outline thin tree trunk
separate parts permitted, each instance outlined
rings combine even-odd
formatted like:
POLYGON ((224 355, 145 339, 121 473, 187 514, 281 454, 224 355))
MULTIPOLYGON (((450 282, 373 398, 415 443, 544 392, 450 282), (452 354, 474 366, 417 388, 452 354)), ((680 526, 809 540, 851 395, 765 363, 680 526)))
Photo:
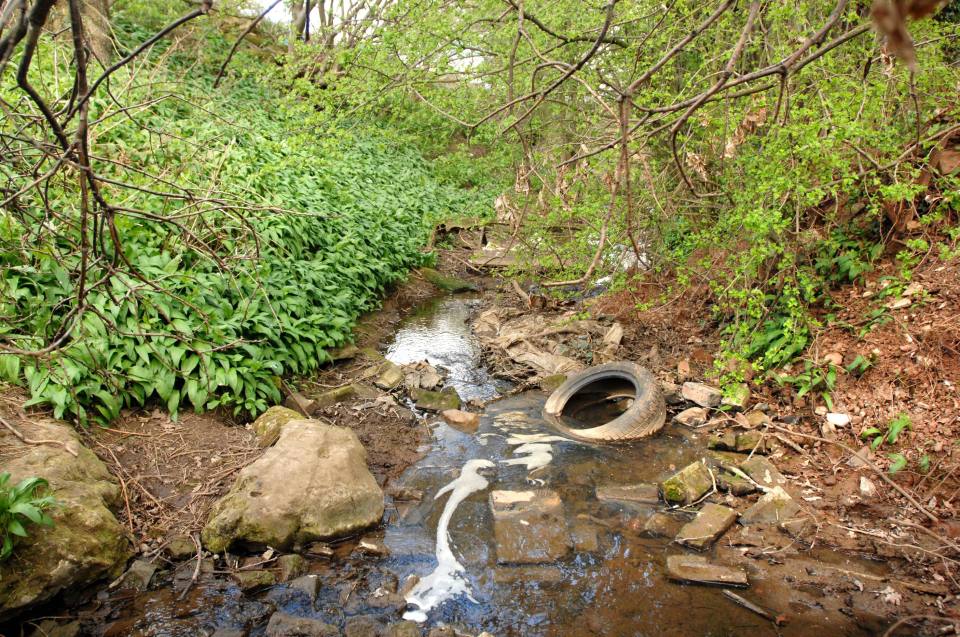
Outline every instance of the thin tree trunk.
POLYGON ((112 60, 114 47, 112 39, 110 13, 110 0, 82 0, 81 7, 85 36, 92 55, 103 67, 109 66, 112 60))

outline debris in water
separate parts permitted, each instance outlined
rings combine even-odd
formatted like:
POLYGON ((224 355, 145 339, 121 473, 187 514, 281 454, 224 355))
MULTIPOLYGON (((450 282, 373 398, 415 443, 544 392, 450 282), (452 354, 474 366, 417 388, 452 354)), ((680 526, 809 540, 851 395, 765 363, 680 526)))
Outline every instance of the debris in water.
POLYGON ((422 623, 426 621, 428 612, 446 600, 464 593, 471 600, 467 583, 461 574, 465 569, 456 559, 452 552, 449 542, 448 526, 454 512, 461 502, 472 493, 486 489, 489 485, 488 480, 478 473, 480 469, 495 467, 494 462, 482 459, 471 459, 463 466, 459 477, 439 490, 435 497, 451 492, 438 522, 436 555, 438 564, 432 573, 423 577, 406 596, 406 601, 417 606, 417 610, 411 610, 404 613, 404 619, 422 623))

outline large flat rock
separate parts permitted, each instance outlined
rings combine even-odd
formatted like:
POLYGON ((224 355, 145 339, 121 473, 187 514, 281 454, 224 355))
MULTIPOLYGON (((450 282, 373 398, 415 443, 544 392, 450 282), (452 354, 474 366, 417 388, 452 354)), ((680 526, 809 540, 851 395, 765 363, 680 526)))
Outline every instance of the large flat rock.
POLYGON ((572 550, 572 540, 565 517, 561 499, 556 492, 548 490, 530 491, 493 491, 489 497, 494 519, 494 531, 498 564, 540 564, 554 562, 566 556, 572 550))
POLYGON ((60 506, 48 512, 55 522, 52 527, 27 525, 28 537, 18 539, 12 556, 0 563, 0 621, 10 618, 31 607, 52 599, 65 590, 80 590, 99 580, 119 577, 131 553, 130 540, 110 509, 119 503, 120 490, 116 481, 96 455, 81 444, 72 426, 51 420, 15 423, 23 434, 31 439, 61 441, 78 454, 73 456, 64 447, 52 444, 26 445, 4 429, 0 429, 0 469, 11 474, 10 484, 14 485, 24 478, 39 477, 46 479, 60 506))
POLYGON ((700 550, 708 548, 724 533, 732 526, 737 519, 737 512, 727 507, 709 502, 698 513, 696 518, 682 527, 676 538, 678 543, 700 550))
POLYGON ((384 510, 383 493, 367 467, 365 450, 354 432, 346 428, 330 426, 315 420, 293 420, 283 425, 277 442, 257 460, 242 470, 230 492, 215 504, 202 535, 204 544, 211 552, 218 553, 237 545, 256 547, 269 546, 278 550, 287 550, 295 544, 343 536, 379 523, 384 510))

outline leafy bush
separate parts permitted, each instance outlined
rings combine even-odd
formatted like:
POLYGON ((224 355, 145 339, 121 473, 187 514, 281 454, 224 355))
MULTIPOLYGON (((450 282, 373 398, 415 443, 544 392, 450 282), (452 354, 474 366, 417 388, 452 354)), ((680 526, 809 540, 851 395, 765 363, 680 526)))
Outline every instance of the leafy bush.
POLYGON ((45 494, 48 484, 44 479, 36 477, 23 479, 16 485, 12 487, 7 486, 11 475, 6 472, 0 472, 0 529, 3 535, 2 548, 0 548, 0 561, 4 560, 12 554, 16 537, 27 537, 27 526, 31 523, 50 527, 54 521, 45 512, 57 504, 52 495, 45 494))
MULTIPOLYGON (((385 288, 431 257, 422 253, 430 220, 464 209, 477 208, 480 196, 442 183, 418 151, 370 133, 305 126, 314 112, 284 98, 262 80, 272 69, 247 56, 238 61, 243 74, 228 90, 212 91, 212 78, 189 64, 191 57, 180 48, 134 69, 123 69, 112 81, 129 89, 120 95, 124 103, 136 104, 136 118, 123 115, 106 95, 93 99, 91 120, 104 117, 96 134, 97 171, 129 186, 104 184, 105 197, 131 212, 115 218, 120 241, 101 247, 103 255, 87 268, 85 308, 65 347, 39 359, 0 355, 0 379, 27 385, 32 396, 27 405, 50 405, 56 417, 110 420, 124 407, 160 400, 174 416, 187 403, 198 411, 223 407, 251 416, 280 400, 280 377, 309 373, 328 359, 327 351, 349 341, 355 318, 376 306, 385 288), (156 194, 172 189, 176 197, 156 194)), ((52 228, 44 206, 78 219, 77 181, 58 178, 43 192, 32 190, 0 218, 0 338, 26 349, 56 340, 80 281, 77 223, 52 228)), ((56 85, 68 56, 57 56, 54 44, 45 40, 38 59, 50 96, 69 95, 69 85, 56 85)), ((193 62, 223 59, 225 38, 216 33, 205 35, 193 62)), ((122 14, 117 18, 123 36, 135 41, 141 38, 122 14)), ((0 132, 11 132, 18 123, 4 119, 0 132)), ((0 86, 0 93, 14 90, 9 75, 0 86)), ((11 171, 29 175, 27 162, 11 171)))

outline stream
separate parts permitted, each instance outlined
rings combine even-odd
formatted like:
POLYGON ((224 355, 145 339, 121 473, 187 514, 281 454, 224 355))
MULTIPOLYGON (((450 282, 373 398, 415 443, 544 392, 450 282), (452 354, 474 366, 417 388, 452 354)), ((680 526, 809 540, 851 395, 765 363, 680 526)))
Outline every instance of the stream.
MULTIPOLYGON (((868 635, 845 614, 824 611, 824 593, 796 583, 814 567, 869 574, 883 572, 882 565, 822 551, 793 558, 754 560, 735 554, 749 574, 751 585, 739 593, 762 607, 791 612, 791 621, 781 627, 723 596, 721 588, 678 584, 666 578, 667 556, 690 553, 667 538, 644 537, 640 531, 650 514, 665 507, 597 499, 597 487, 659 482, 703 454, 706 440, 694 431, 672 423, 650 439, 623 446, 592 446, 559 437, 540 416, 547 394, 535 390, 501 398, 507 387, 486 371, 468 321, 479 300, 469 296, 446 296, 430 301, 402 322, 385 355, 398 364, 424 360, 448 370, 448 380, 464 398, 487 401, 477 432, 460 431, 434 416, 425 416, 433 434, 422 458, 391 483, 390 488, 422 493, 421 500, 387 501, 386 525, 372 536, 389 550, 385 557, 372 557, 357 550, 356 539, 336 544, 331 558, 311 558, 309 571, 321 581, 315 602, 284 584, 253 594, 243 594, 228 577, 212 577, 197 584, 181 599, 176 585, 195 568, 191 561, 174 571, 171 585, 120 600, 119 593, 103 592, 105 635, 213 635, 215 629, 240 628, 262 636, 268 615, 276 610, 341 625, 360 614, 388 623, 404 618, 419 623, 424 632, 443 623, 468 636, 486 631, 496 636, 601 635, 810 635, 868 635), (528 498, 547 503, 543 517, 496 529, 491 506, 494 491, 507 508, 528 498), (500 551, 535 557, 532 564, 499 564, 500 551), (543 549, 554 558, 537 560, 535 554, 543 549)), ((693 517, 688 513, 665 511, 678 526, 693 517)))

